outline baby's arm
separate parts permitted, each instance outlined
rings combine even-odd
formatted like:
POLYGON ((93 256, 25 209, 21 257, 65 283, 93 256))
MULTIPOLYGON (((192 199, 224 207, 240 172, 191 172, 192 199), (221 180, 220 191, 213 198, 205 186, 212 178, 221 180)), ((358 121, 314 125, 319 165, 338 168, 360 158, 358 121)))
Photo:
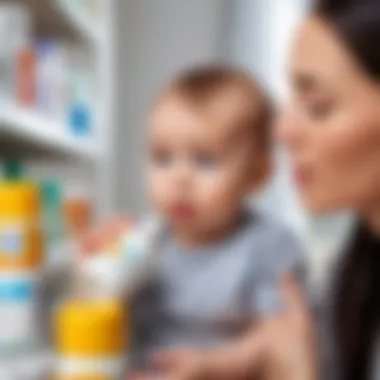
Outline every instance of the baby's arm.
MULTIPOLYGON (((289 233, 277 233, 272 239, 268 239, 268 244, 262 247, 264 253, 259 258, 253 257, 252 268, 248 268, 245 295, 245 305, 252 315, 252 323, 243 336, 225 346, 211 350, 193 350, 189 349, 158 353, 152 357, 154 366, 162 371, 164 380, 244 380, 254 378, 265 364, 267 341, 272 342, 278 339, 291 339, 287 333, 289 322, 287 312, 287 306, 281 286, 282 278, 287 275, 291 275, 297 288, 304 288, 305 280, 303 265, 302 251, 294 238, 289 233)), ((292 374, 291 380, 310 380, 302 375, 292 374)), ((141 377, 145 380, 157 379, 157 375, 152 377, 141 377)), ((288 378, 279 376, 281 380, 288 378)), ((285 347, 281 343, 278 347, 285 347)))
POLYGON ((153 356, 154 363, 160 372, 153 375, 143 375, 135 378, 141 380, 243 380, 261 378, 283 380, 318 380, 315 350, 315 344, 305 301, 296 282, 288 280, 284 282, 283 290, 286 307, 282 313, 257 323, 253 323, 250 329, 240 338, 230 344, 214 350, 178 350, 161 352, 153 356))
MULTIPOLYGON (((290 232, 284 229, 278 229, 262 248, 262 255, 253 259, 251 273, 247 278, 247 306, 251 313, 254 321, 251 326, 242 337, 229 346, 210 353, 209 359, 215 372, 215 379, 231 380, 248 379, 254 378, 257 371, 276 371, 275 379, 309 380, 314 377, 306 375, 302 365, 296 366, 296 371, 292 371, 291 375, 285 374, 284 369, 267 362, 268 355, 282 357, 285 346, 292 350, 292 339, 291 332, 296 328, 293 319, 294 315, 301 315, 308 319, 309 315, 308 310, 306 268, 304 251, 302 245, 290 232), (290 291, 284 279, 291 277, 292 288, 290 291), (296 309, 294 314, 290 309, 296 309), (285 344, 281 343, 286 340, 285 344)), ((295 360, 303 355, 297 352, 295 360)), ((272 379, 272 373, 268 373, 268 378, 272 379)), ((308 338, 303 340, 307 343, 308 338)))
POLYGON ((257 334, 256 327, 252 326, 252 330, 239 339, 235 342, 220 348, 207 350, 185 349, 176 349, 158 352, 152 355, 151 360, 153 365, 156 369, 154 373, 144 374, 136 374, 132 376, 132 380, 235 380, 244 380, 255 378, 257 371, 257 367, 261 353, 261 340, 257 334))

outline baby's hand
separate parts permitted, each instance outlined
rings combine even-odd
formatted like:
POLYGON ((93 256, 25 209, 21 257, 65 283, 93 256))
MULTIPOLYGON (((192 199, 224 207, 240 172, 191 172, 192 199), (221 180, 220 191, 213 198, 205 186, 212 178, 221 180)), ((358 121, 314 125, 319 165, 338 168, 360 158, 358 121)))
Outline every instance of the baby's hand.
POLYGON ((130 228, 132 224, 131 218, 126 217, 124 218, 116 218, 106 223, 90 233, 81 241, 80 248, 80 252, 84 255, 91 255, 105 249, 130 228))
POLYGON ((173 351, 166 351, 155 354, 152 359, 154 365, 157 369, 159 373, 151 374, 141 374, 133 376, 131 380, 212 380, 213 377, 210 371, 206 357, 208 356, 202 354, 202 351, 188 350, 175 350, 173 351))

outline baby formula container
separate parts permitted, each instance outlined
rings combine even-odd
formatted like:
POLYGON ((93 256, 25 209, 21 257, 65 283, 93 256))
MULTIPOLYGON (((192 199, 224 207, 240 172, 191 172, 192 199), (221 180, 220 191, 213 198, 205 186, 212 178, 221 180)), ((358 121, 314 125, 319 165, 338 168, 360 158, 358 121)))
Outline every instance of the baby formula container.
POLYGON ((37 277, 43 259, 43 253, 39 219, 40 213, 40 206, 38 191, 34 184, 18 177, 19 165, 13 163, 6 167, 7 177, 0 182, 0 354, 5 355, 19 353, 30 350, 36 345, 38 336, 35 324, 37 277))
POLYGON ((55 380, 114 380, 125 379, 125 373, 127 368, 128 350, 128 318, 125 304, 119 296, 119 284, 121 272, 119 268, 118 261, 110 256, 101 255, 101 256, 88 259, 76 266, 74 278, 72 278, 72 293, 56 310, 54 327, 55 333, 54 341, 56 353, 55 380))
POLYGON ((57 333, 56 337, 57 341, 58 361, 56 369, 56 379, 63 380, 114 380, 123 378, 126 354, 125 337, 126 323, 125 312, 120 302, 109 300, 87 301, 72 300, 63 305, 58 312, 56 329, 57 333))

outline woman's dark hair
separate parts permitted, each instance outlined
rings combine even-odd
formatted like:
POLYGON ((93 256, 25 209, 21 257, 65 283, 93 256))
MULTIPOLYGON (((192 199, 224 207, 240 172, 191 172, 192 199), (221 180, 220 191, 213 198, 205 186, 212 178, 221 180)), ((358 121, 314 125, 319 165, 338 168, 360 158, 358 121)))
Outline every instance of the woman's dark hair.
MULTIPOLYGON (((374 237, 365 225, 360 225, 353 241, 341 264, 341 270, 338 276, 334 304, 334 330, 336 337, 338 352, 342 367, 344 380, 366 380, 370 378, 371 364, 374 353, 374 347, 380 319, 380 247, 379 240, 374 237)), ((334 31, 350 51, 352 55, 367 74, 380 83, 380 0, 322 0, 316 3, 315 13, 323 19, 334 31)))
POLYGON ((373 359, 380 314, 380 244, 363 222, 358 227, 354 238, 342 261, 336 284, 333 315, 334 331, 337 342, 339 364, 341 365, 342 376, 343 380, 366 380, 371 378, 371 363, 373 359))
POLYGON ((356 59, 370 75, 380 80, 380 49, 378 48, 380 40, 380 0, 320 0, 315 9, 316 13, 329 23, 342 40, 351 51, 356 59))

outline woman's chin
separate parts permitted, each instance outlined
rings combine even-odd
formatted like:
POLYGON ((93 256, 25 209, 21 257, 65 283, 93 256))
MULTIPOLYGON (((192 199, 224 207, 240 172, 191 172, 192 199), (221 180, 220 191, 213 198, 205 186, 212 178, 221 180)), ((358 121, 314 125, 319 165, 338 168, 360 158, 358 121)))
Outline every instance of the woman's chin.
POLYGON ((322 198, 312 197, 302 197, 302 201, 307 212, 313 215, 321 216, 346 210, 349 208, 342 200, 322 198))

